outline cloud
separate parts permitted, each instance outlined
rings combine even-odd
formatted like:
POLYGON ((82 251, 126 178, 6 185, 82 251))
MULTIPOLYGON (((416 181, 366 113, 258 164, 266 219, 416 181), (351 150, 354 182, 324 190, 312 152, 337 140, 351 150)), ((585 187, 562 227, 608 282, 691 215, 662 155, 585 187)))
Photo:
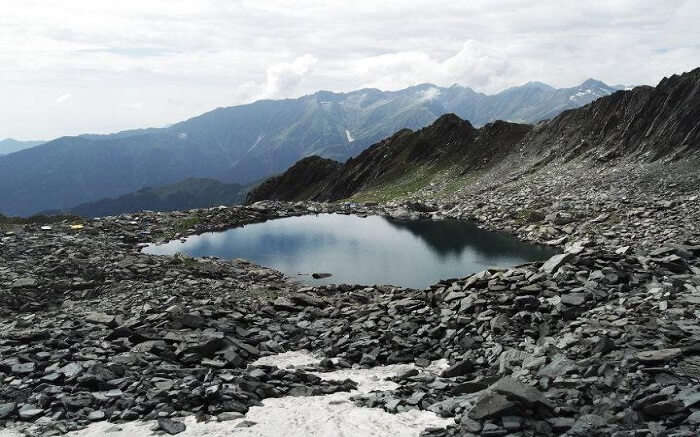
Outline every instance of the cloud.
POLYGON ((266 70, 266 80, 263 94, 259 97, 264 98, 282 97, 295 93, 299 85, 302 81, 304 77, 319 60, 310 54, 306 54, 296 58, 293 62, 287 63, 280 63, 273 65, 266 70))
POLYGON ((60 104, 65 102, 71 99, 72 98, 72 94, 68 93, 61 95, 55 99, 55 103, 60 104))
POLYGON ((247 103, 259 98, 293 97, 321 90, 347 91, 364 87, 395 89, 427 82, 446 87, 456 82, 490 94, 534 79, 556 86, 574 86, 590 76, 610 83, 655 84, 664 76, 698 67, 700 56, 700 4, 695 0, 629 0, 580 2, 497 0, 472 0, 464 3, 451 0, 386 0, 379 8, 374 0, 345 2, 295 1, 293 8, 286 0, 124 0, 117 2, 74 0, 57 3, 29 0, 4 4, 0 30, 0 79, 5 99, 19 103, 0 108, 0 137, 45 138, 88 132, 108 132, 124 129, 170 124, 220 106, 247 103), (81 105, 55 105, 71 89, 71 99, 81 105), (140 110, 129 105, 140 101, 140 110))

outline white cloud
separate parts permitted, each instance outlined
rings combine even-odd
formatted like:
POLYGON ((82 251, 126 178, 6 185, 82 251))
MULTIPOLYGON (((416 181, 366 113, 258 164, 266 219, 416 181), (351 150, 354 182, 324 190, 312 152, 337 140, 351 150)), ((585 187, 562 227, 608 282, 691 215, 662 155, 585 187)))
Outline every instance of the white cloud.
POLYGON ((61 95, 55 99, 55 103, 60 104, 65 102, 72 98, 72 94, 68 93, 61 95))
POLYGON ((310 54, 306 54, 298 57, 291 63, 278 63, 268 68, 266 72, 266 81, 263 94, 259 98, 285 97, 297 93, 297 89, 304 77, 319 60, 310 54))
POLYGON ((45 138, 87 132, 108 132, 122 129, 166 125, 217 107, 246 103, 258 98, 292 97, 321 90, 346 91, 368 86, 392 89, 428 82, 443 86, 457 83, 490 93, 535 79, 556 86, 574 86, 590 76, 610 83, 655 84, 664 76, 698 67, 700 56, 700 4, 695 0, 594 0, 587 2, 484 0, 457 2, 450 0, 386 0, 379 6, 375 0, 334 1, 298 0, 292 6, 287 0, 123 0, 119 2, 96 2, 89 0, 68 0, 57 3, 34 0, 0 0, 0 86, 4 99, 18 103, 0 108, 0 137, 45 138), (60 109, 54 104, 71 90, 60 109))

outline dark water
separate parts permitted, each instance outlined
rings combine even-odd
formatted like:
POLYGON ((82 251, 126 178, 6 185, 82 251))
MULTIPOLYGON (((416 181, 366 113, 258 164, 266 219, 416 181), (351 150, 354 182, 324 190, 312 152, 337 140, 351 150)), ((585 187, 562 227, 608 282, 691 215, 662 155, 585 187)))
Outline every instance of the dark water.
POLYGON ((523 243, 505 234, 485 231, 468 222, 458 221, 396 221, 376 216, 364 218, 337 214, 323 214, 278 219, 217 233, 209 233, 191 237, 184 242, 174 241, 161 245, 152 245, 143 250, 147 253, 161 255, 181 252, 195 257, 212 256, 229 259, 241 258, 282 271, 290 277, 312 284, 332 283, 375 284, 389 284, 417 288, 423 288, 442 279, 460 277, 495 266, 511 266, 526 262, 546 259, 556 252, 550 249, 523 243), (310 278, 312 272, 326 272, 334 274, 330 278, 318 280, 310 278))

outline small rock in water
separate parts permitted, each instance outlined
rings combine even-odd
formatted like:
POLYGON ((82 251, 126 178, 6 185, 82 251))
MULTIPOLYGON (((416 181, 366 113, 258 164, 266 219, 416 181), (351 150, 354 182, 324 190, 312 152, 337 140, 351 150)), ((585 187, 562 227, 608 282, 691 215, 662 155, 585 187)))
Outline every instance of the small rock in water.
POLYGON ((315 279, 322 279, 327 278, 332 276, 332 274, 330 273, 312 273, 312 277, 315 279))

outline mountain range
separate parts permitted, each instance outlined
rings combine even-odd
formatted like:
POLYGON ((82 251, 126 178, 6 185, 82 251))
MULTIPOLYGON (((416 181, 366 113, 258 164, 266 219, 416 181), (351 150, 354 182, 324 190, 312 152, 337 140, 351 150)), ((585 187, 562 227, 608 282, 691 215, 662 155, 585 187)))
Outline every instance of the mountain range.
POLYGON ((146 187, 134 192, 114 198, 107 198, 91 202, 87 202, 65 210, 43 211, 40 215, 75 215, 85 217, 109 216, 146 210, 163 211, 173 211, 207 207, 215 205, 227 205, 243 203, 246 192, 243 186, 236 184, 226 184, 212 179, 190 178, 174 184, 158 187, 146 187))
POLYGON ((359 193, 379 190, 385 193, 407 188, 415 190, 430 183, 432 178, 441 171, 454 170, 460 175, 498 174, 494 167, 506 163, 504 167, 510 171, 532 172, 557 159, 567 162, 577 158, 598 163, 619 159, 649 161, 664 159, 678 159, 687 154, 700 152, 700 67, 690 72, 663 79, 656 87, 642 86, 605 96, 580 108, 568 110, 548 121, 533 125, 496 121, 478 128, 454 114, 443 115, 431 125, 416 131, 404 129, 370 147, 344 164, 315 157, 302 159, 281 175, 268 179, 248 194, 247 202, 262 200, 308 200, 333 201, 349 198, 359 193))
POLYGON ((35 147, 0 157, 0 186, 4 187, 0 201, 0 212, 12 215, 27 215, 46 210, 67 210, 82 203, 121 196, 141 189, 173 184, 188 178, 208 178, 227 183, 247 184, 282 172, 299 159, 313 154, 340 161, 356 155, 378 141, 404 128, 418 129, 431 123, 444 113, 454 113, 477 126, 499 119, 521 122, 534 122, 551 117, 567 109, 577 107, 614 92, 616 88, 594 80, 588 80, 576 87, 557 89, 535 81, 491 96, 457 85, 446 88, 425 84, 388 92, 372 89, 364 89, 347 93, 320 92, 295 99, 259 101, 251 104, 217 109, 165 128, 138 129, 107 135, 86 135, 59 138, 35 147))

